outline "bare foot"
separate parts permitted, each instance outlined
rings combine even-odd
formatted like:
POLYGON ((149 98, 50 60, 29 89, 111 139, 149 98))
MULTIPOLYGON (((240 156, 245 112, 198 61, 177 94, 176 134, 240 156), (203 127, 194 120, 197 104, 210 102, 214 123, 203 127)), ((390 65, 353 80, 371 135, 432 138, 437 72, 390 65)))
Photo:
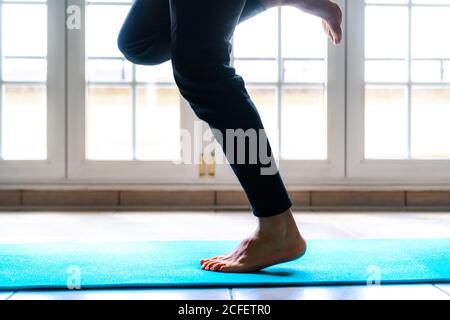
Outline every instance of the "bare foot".
POLYGON ((339 6, 335 4, 334 10, 332 5, 329 12, 329 16, 322 20, 323 27, 326 33, 335 45, 341 44, 343 34, 341 26, 342 22, 342 12, 339 6))
POLYGON ((334 2, 327 0, 260 0, 266 8, 270 8, 278 6, 292 6, 316 17, 322 18, 323 27, 326 33, 334 44, 337 45, 342 41, 342 31, 341 27, 343 14, 339 6, 334 2))
POLYGON ((300 234, 291 211, 279 215, 274 217, 260 219, 258 228, 252 236, 242 242, 235 250, 228 254, 207 259, 201 260, 201 265, 203 270, 230 273, 240 273, 255 272, 269 267, 274 265, 299 259, 306 253, 306 243, 300 234))

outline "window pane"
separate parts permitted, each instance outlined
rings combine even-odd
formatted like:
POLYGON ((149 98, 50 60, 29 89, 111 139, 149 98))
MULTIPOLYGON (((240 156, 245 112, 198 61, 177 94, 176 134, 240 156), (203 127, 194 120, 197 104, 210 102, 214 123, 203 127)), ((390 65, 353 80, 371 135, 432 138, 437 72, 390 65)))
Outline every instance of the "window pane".
POLYGON ((283 91, 282 104, 282 129, 281 133, 282 141, 282 158, 288 160, 322 160, 327 159, 327 109, 325 103, 324 88, 288 88, 283 91))
POLYGON ((366 9, 366 35, 365 52, 366 58, 406 58, 408 46, 408 8, 404 7, 386 7, 368 6, 366 9))
POLYGON ((255 61, 241 60, 234 61, 234 66, 237 70, 237 73, 243 77, 246 82, 276 82, 278 79, 278 66, 276 60, 271 61, 259 60, 255 61))
POLYGON ((171 61, 157 66, 146 66, 134 65, 125 59, 117 47, 117 37, 120 29, 130 8, 131 1, 106 1, 95 1, 88 5, 87 42, 89 93, 89 101, 87 115, 86 139, 87 143, 87 158, 92 160, 161 161, 179 160, 180 154, 180 93, 174 86, 167 87, 174 83, 171 61), (127 86, 105 86, 105 83, 127 83, 127 86))
POLYGON ((286 82, 291 82, 314 83, 325 83, 327 74, 326 65, 325 61, 304 60, 304 61, 285 60, 284 67, 284 77, 286 82))
POLYGON ((172 65, 170 61, 156 66, 144 66, 136 65, 136 79, 138 82, 153 83, 161 82, 168 83, 175 83, 173 74, 172 65))
POLYGON ((132 90, 128 87, 95 87, 88 88, 88 101, 86 117, 86 123, 87 145, 86 149, 87 155, 87 159, 94 160, 130 160, 133 158, 132 109, 132 90))
POLYGON ((234 56, 239 58, 248 57, 266 57, 264 58, 276 57, 277 53, 277 9, 272 9, 264 12, 249 20, 248 20, 237 26, 233 39, 234 49, 234 56))
POLYGON ((1 85, 2 95, 0 103, 0 158, 7 160, 47 160, 47 89, 45 83, 47 79, 47 6, 43 0, 39 3, 33 1, 8 1, 8 3, 0 3, 2 9, 0 18, 1 30, 0 38, 1 42, 1 85), (25 83, 20 86, 16 83, 25 83))
POLYGON ((411 70, 412 82, 439 82, 443 80, 444 72, 444 68, 443 70, 444 65, 439 61, 412 61, 411 70))
POLYGON ((396 82, 405 82, 408 80, 407 65, 406 61, 384 61, 366 61, 365 68, 365 76, 367 82, 383 82, 387 83, 396 82))
POLYGON ((408 157, 408 128, 407 126, 408 112, 406 100, 406 89, 403 87, 386 87, 368 86, 366 90, 365 121, 365 154, 367 159, 403 159, 408 157))
POLYGON ((180 160, 180 97, 178 89, 174 88, 164 88, 155 86, 137 87, 137 112, 136 116, 137 134, 137 150, 136 157, 140 160, 180 160))
POLYGON ((296 8, 290 7, 282 7, 282 55, 286 58, 325 58, 326 53, 327 39, 324 33, 320 19, 304 13, 296 8))
POLYGON ((1 112, 1 147, 2 145, 1 155, 4 160, 45 160, 47 157, 47 124, 46 101, 46 90, 45 86, 17 86, 7 85, 2 87, 3 97, 1 112))
POLYGON ((117 46, 117 37, 130 7, 127 5, 89 5, 87 12, 87 26, 88 32, 86 33, 87 39, 87 52, 89 57, 121 57, 122 55, 117 46))
POLYGON ((46 59, 20 59, 8 58, 3 60, 2 80, 6 81, 29 82, 37 81, 40 82, 45 82, 47 79, 47 63, 46 59))
POLYGON ((450 158, 450 88, 414 87, 412 91, 412 154, 413 158, 417 158, 446 159, 450 158))
POLYGON ((1 20, 2 26, 2 52, 4 56, 25 56, 42 57, 47 55, 47 6, 42 4, 3 4, 1 20))
POLYGON ((124 59, 90 59, 88 62, 88 78, 90 82, 100 81, 109 82, 128 82, 132 80, 132 64, 124 59))
POLYGON ((450 58, 450 43, 448 40, 448 30, 450 30, 450 7, 414 7, 412 10, 412 17, 413 21, 412 28, 412 58, 450 58))

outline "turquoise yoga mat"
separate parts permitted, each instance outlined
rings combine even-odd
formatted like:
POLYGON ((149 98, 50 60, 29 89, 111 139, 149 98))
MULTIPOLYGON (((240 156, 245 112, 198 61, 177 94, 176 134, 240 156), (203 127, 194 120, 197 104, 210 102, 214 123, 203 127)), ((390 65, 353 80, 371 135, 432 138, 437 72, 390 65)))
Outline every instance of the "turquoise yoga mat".
POLYGON ((315 240, 309 242, 309 250, 303 259, 269 268, 263 271, 249 274, 228 274, 209 272, 200 269, 199 259, 228 251, 235 246, 237 242, 184 241, 137 243, 118 243, 36 244, 0 245, 0 290, 39 289, 57 289, 70 287, 83 288, 164 287, 201 287, 272 286, 362 284, 369 282, 394 283, 441 283, 450 281, 450 238, 437 240, 315 240))

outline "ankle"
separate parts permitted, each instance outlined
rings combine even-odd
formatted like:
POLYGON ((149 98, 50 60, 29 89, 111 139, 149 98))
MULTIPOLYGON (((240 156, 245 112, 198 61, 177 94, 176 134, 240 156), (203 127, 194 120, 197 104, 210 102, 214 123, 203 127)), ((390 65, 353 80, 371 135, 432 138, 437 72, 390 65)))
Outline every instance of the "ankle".
POLYGON ((263 234, 269 235, 274 234, 285 234, 288 230, 291 225, 295 223, 291 209, 281 214, 271 217, 263 218, 259 218, 258 229, 258 233, 263 234))
POLYGON ((329 22, 330 21, 336 21, 336 19, 339 19, 339 14, 341 11, 340 6, 335 3, 331 1, 327 1, 326 8, 326 10, 322 18, 329 22))

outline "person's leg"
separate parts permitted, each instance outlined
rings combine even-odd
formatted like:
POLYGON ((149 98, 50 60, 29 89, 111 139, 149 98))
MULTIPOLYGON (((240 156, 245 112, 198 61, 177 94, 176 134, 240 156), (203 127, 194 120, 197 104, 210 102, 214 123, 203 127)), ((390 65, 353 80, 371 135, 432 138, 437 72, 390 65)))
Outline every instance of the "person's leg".
POLYGON ((118 36, 118 46, 120 50, 128 60, 135 64, 144 65, 157 65, 170 60, 170 13, 168 0, 135 0, 129 12, 118 36))
MULTIPOLYGON (((135 0, 119 34, 118 41, 118 46, 120 50, 128 60, 136 64, 145 65, 157 65, 166 62, 171 59, 171 26, 170 17, 169 0, 135 0)), ((259 0, 247 0, 239 18, 239 23, 243 22, 260 13, 267 9, 259 0)))
MULTIPOLYGON (((264 128, 256 108, 248 94, 243 80, 230 65, 231 38, 245 4, 245 0, 170 0, 170 10, 172 33, 172 61, 175 79, 181 93, 191 106, 198 117, 208 123, 212 129, 219 131, 222 135, 225 154, 229 155, 229 140, 227 134, 230 130, 252 130, 258 132, 264 128)), ((290 209, 292 203, 277 169, 274 174, 266 175, 262 173, 265 166, 258 155, 257 163, 252 164, 246 163, 242 164, 236 163, 234 158, 229 158, 233 169, 244 189, 260 224, 255 234, 245 241, 230 255, 210 260, 202 260, 202 267, 207 270, 230 272, 245 272, 259 270, 268 266, 298 258, 304 253, 306 245, 297 228, 290 209)), ((270 146, 266 140, 262 140, 265 146, 270 154, 270 146)), ((232 140, 234 150, 239 152, 235 140, 232 140)), ((245 160, 250 157, 246 148, 245 160)), ((260 143, 262 138, 258 135, 260 143)))
MULTIPOLYGON (((171 38, 169 0, 135 0, 129 13, 121 29, 118 39, 118 46, 121 51, 128 60, 136 64, 147 65, 157 65, 166 62, 171 59, 170 44, 171 38)), ((342 13, 337 5, 330 1, 326 0, 246 0, 241 16, 239 18, 239 23, 247 20, 271 7, 289 5, 294 6, 308 13, 321 17, 323 20, 324 27, 326 32, 336 45, 342 38, 342 31, 340 26, 342 21, 342 13)))

